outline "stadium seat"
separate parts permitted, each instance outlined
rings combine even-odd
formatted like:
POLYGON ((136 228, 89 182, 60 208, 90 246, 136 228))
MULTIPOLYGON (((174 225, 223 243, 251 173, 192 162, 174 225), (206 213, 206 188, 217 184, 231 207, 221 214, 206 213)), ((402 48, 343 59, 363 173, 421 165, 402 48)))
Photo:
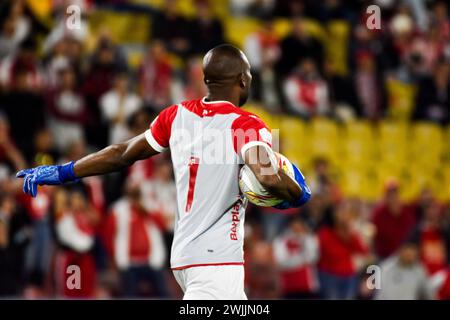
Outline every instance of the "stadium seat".
POLYGON ((437 185, 438 185, 437 192, 438 196, 440 200, 450 202, 450 163, 446 163, 445 165, 440 171, 439 179, 437 185))
POLYGON ((108 29, 114 40, 121 44, 140 43, 146 43, 149 37, 150 27, 149 19, 147 14, 126 13, 120 12, 121 13, 105 10, 95 10, 89 17, 89 24, 93 34, 98 34, 101 30, 108 29))
POLYGON ((340 143, 338 137, 338 127, 335 122, 325 118, 318 118, 311 120, 308 126, 308 135, 313 143, 311 147, 311 152, 312 158, 321 157, 327 158, 331 162, 332 166, 338 162, 338 152, 340 143))
POLYGON ((225 35, 228 40, 232 43, 242 48, 243 48, 246 39, 248 35, 257 31, 261 23, 257 19, 237 17, 231 17, 224 21, 225 31, 225 35))
POLYGON ((404 200, 412 201, 417 198, 417 197, 424 188, 427 187, 431 188, 435 194, 439 194, 439 172, 433 169, 429 168, 429 169, 419 166, 412 165, 406 170, 402 179, 402 184, 401 195, 404 200))
POLYGON ((443 153, 444 160, 445 160, 447 164, 450 164, 450 142, 449 144, 450 138, 450 125, 448 125, 444 130, 443 135, 444 133, 444 140, 446 143, 444 144, 443 153))
POLYGON ((386 121, 382 121, 378 128, 378 135, 376 140, 377 144, 377 152, 379 157, 382 162, 389 163, 393 165, 401 163, 405 163, 407 159, 407 135, 408 125, 401 122, 386 121))
POLYGON ((277 116, 269 112, 261 106, 257 104, 248 103, 247 105, 242 109, 255 114, 261 118, 267 126, 271 129, 275 129, 279 128, 279 122, 277 116))
POLYGON ((274 20, 273 24, 274 30, 279 39, 281 39, 288 35, 291 32, 292 28, 292 24, 291 20, 282 18, 277 18, 279 19, 274 20))
POLYGON ((374 161, 374 134, 372 126, 366 121, 352 121, 345 124, 341 134, 342 156, 342 160, 347 166, 351 165, 352 166, 365 167, 374 161))
POLYGON ((388 114, 390 118, 403 121, 410 119, 411 113, 415 102, 415 98, 417 89, 413 84, 407 83, 402 82, 397 79, 391 77, 386 80, 386 88, 388 96, 388 114))
POLYGON ((283 116, 280 119, 280 151, 293 162, 299 165, 303 168, 308 167, 311 163, 310 153, 308 150, 310 143, 310 139, 306 139, 305 124, 299 117, 283 116))
POLYGON ((349 197, 358 197, 366 200, 371 198, 370 191, 372 180, 368 179, 367 171, 352 168, 348 168, 340 173, 340 182, 342 190, 344 196, 349 197))
POLYGON ((46 20, 51 16, 52 8, 52 0, 42 0, 38 1, 28 0, 26 2, 28 6, 32 11, 35 15, 35 16, 41 20, 46 20))
POLYGON ((410 158, 424 166, 436 168, 440 167, 443 154, 443 133, 440 127, 435 124, 422 122, 412 125, 412 136, 409 143, 410 151, 410 158))

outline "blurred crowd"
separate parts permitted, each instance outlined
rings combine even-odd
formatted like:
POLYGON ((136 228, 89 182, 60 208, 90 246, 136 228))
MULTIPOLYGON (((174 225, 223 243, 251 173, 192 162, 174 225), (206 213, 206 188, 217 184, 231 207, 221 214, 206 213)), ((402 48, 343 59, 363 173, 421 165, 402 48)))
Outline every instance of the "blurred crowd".
MULTIPOLYGON (((215 12, 212 0, 191 0, 195 14, 189 17, 179 14, 176 0, 166 0, 156 7, 149 1, 52 0, 49 20, 39 19, 30 0, 9 0, 0 2, 0 297, 45 298, 106 298, 129 297, 178 298, 182 295, 171 274, 168 262, 176 207, 175 187, 169 153, 138 162, 125 171, 98 177, 91 177, 63 187, 40 187, 37 198, 24 197, 20 180, 14 177, 16 171, 31 166, 64 163, 144 132, 161 109, 183 100, 205 96, 201 64, 202 55, 217 44, 231 41, 225 31, 224 18, 215 12), (125 44, 117 42, 106 28, 95 34, 90 31, 89 16, 97 10, 145 13, 151 24, 141 60, 136 67, 130 64, 125 44), (66 9, 71 3, 81 7, 80 24, 72 30, 66 22, 70 15, 66 9), (72 264, 81 269, 81 289, 73 290, 68 284, 72 264)), ((254 0, 222 1, 228 15, 260 21, 257 31, 244 36, 242 47, 252 64, 253 85, 251 101, 276 114, 288 114, 308 120, 318 115, 342 121, 360 117, 374 122, 386 118, 404 121, 424 120, 443 125, 450 123, 450 22, 447 1, 254 0), (381 7, 382 29, 368 30, 366 7, 374 3, 381 7), (281 38, 273 23, 278 17, 286 20, 292 28, 281 38), (311 26, 320 25, 326 34, 314 33, 311 26)), ((317 158, 312 175, 307 177, 314 196, 305 208, 282 211, 270 208, 248 207, 246 222, 246 287, 249 298, 362 299, 450 299, 450 205, 437 200, 431 189, 425 187, 414 202, 405 203, 399 196, 402 185, 395 179, 386 179, 383 197, 374 203, 344 196, 330 171, 328 159, 317 158)))

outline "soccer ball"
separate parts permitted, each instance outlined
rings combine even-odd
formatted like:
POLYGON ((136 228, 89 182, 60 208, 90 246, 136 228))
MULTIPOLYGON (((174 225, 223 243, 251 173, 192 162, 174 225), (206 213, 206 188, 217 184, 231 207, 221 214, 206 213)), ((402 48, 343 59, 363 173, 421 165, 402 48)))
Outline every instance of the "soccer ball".
MULTIPOLYGON (((247 165, 245 165, 240 169, 239 180, 239 186, 242 193, 248 200, 251 203, 258 206, 266 207, 270 207, 278 204, 284 201, 272 195, 260 184, 255 175, 247 165)), ((288 176, 295 180, 295 175, 292 164, 286 157, 278 153, 274 152, 276 157, 278 168, 282 169, 288 176)))

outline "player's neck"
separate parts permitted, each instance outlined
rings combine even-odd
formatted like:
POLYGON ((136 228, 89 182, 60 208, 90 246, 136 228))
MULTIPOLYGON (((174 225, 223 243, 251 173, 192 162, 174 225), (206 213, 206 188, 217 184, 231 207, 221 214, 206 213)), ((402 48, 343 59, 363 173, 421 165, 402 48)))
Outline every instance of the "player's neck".
POLYGON ((235 98, 231 97, 229 93, 209 93, 206 97, 206 101, 210 102, 219 101, 227 101, 231 103, 235 106, 238 106, 239 104, 239 98, 235 98))

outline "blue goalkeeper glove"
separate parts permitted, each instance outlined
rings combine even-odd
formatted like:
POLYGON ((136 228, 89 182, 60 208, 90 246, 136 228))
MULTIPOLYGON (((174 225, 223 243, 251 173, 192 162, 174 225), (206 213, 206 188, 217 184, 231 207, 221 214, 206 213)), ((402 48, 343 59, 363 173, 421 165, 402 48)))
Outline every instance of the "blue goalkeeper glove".
POLYGON ((292 164, 295 175, 295 180, 301 188, 302 192, 301 196, 292 203, 291 203, 286 200, 272 207, 279 209, 286 209, 299 207, 306 203, 310 198, 311 196, 311 192, 307 184, 303 175, 297 167, 293 164, 292 164))
POLYGON ((23 178, 23 192, 32 196, 32 197, 36 197, 37 193, 37 185, 59 185, 63 184, 67 182, 75 181, 79 181, 74 172, 74 161, 61 165, 40 166, 35 168, 20 170, 16 175, 17 178, 23 178))

